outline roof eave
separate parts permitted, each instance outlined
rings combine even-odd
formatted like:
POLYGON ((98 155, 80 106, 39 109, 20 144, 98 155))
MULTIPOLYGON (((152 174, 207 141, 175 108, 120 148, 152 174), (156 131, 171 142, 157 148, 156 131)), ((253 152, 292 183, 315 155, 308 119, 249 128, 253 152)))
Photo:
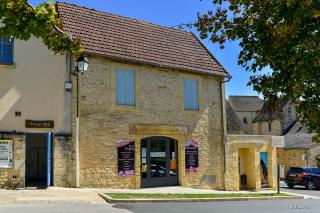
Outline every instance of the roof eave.
POLYGON ((153 66, 161 68, 164 68, 177 70, 189 72, 196 74, 200 74, 210 76, 223 78, 228 77, 227 73, 211 73, 202 71, 198 71, 193 69, 188 69, 174 66, 166 65, 151 62, 141 61, 143 60, 130 59, 125 57, 121 57, 103 54, 88 52, 90 51, 84 51, 83 54, 95 56, 98 56, 110 59, 112 60, 121 61, 138 64, 140 65, 153 66))

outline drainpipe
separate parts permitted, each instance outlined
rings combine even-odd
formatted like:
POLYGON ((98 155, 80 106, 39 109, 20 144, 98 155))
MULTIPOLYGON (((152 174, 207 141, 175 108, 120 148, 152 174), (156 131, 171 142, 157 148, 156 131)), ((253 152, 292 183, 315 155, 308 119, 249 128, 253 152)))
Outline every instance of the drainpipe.
POLYGON ((226 115, 225 94, 225 90, 224 85, 231 80, 231 76, 229 76, 226 78, 228 79, 221 82, 220 83, 221 101, 221 134, 223 138, 223 142, 224 164, 224 186, 226 183, 225 179, 226 169, 226 147, 227 137, 226 120, 226 115))

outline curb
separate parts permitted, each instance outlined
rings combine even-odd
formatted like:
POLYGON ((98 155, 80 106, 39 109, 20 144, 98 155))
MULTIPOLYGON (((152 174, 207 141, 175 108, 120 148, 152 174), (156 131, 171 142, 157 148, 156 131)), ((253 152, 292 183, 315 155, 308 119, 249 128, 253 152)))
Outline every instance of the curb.
POLYGON ((304 199, 304 197, 302 196, 283 196, 263 197, 243 197, 223 198, 179 198, 171 199, 173 198, 167 199, 114 199, 102 193, 98 194, 110 204, 115 204, 142 203, 169 203, 190 202, 218 202, 239 201, 245 201, 266 200, 283 200, 300 199, 304 199))

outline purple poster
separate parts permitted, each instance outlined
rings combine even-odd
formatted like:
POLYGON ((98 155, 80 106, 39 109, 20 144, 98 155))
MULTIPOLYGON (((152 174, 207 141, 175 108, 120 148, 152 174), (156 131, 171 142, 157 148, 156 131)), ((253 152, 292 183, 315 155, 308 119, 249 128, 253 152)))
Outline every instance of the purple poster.
POLYGON ((117 141, 118 161, 118 176, 127 176, 134 175, 135 173, 135 149, 134 140, 119 140, 117 141))
POLYGON ((199 143, 196 141, 193 140, 189 141, 185 141, 185 169, 187 173, 193 172, 197 172, 199 171, 198 152, 199 143))

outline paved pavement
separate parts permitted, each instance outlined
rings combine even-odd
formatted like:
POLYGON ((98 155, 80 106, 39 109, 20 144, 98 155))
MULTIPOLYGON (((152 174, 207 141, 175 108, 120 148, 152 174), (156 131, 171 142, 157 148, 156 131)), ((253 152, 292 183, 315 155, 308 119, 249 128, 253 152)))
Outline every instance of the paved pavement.
POLYGON ((64 204, 60 205, 0 205, 0 213, 127 213, 131 211, 129 211, 124 209, 114 208, 109 204, 73 204, 65 205, 67 204, 64 204))
POLYGON ((280 187, 281 185, 281 190, 282 192, 286 192, 300 194, 307 196, 311 196, 318 197, 320 200, 320 192, 319 188, 318 190, 306 190, 305 187, 301 186, 296 186, 292 189, 289 189, 285 183, 283 182, 281 182, 280 187))
MULTIPOLYGON (((99 196, 99 193, 113 192, 132 193, 195 193, 199 194, 204 193, 236 193, 234 192, 230 192, 214 190, 209 190, 197 189, 178 187, 165 187, 142 189, 135 190, 129 189, 93 189, 79 188, 81 189, 69 188, 51 187, 47 189, 28 189, 10 190, 0 189, 0 205, 25 204, 66 204, 105 204, 106 201, 99 196)), ((241 193, 254 193, 256 192, 241 191, 241 193)), ((270 193, 273 191, 265 191, 270 193)))
POLYGON ((42 205, 51 204, 104 204, 106 203, 98 194, 102 192, 101 190, 97 189, 81 189, 63 188, 53 187, 46 189, 30 189, 26 190, 22 189, 16 190, 12 190, 0 189, 0 205, 34 204, 36 205, 38 204, 42 205))
POLYGON ((309 191, 302 189, 287 189, 283 183, 281 190, 293 193, 313 195, 319 197, 319 199, 299 200, 281 200, 267 201, 223 202, 199 203, 181 203, 159 204, 139 204, 117 205, 113 206, 105 202, 98 194, 104 192, 125 192, 148 193, 227 193, 222 191, 193 189, 178 187, 171 187, 151 189, 133 190, 92 189, 75 189, 54 187, 44 190, 8 190, 0 189, 0 213, 14 212, 25 213, 87 213, 87 212, 94 213, 111 212, 120 213, 137 212, 141 213, 158 212, 160 213, 179 212, 189 213, 194 212, 208 213, 221 212, 227 213, 236 211, 237 213, 246 212, 246 213, 257 212, 261 213, 268 212, 313 212, 319 212, 320 206, 320 191, 309 191))

